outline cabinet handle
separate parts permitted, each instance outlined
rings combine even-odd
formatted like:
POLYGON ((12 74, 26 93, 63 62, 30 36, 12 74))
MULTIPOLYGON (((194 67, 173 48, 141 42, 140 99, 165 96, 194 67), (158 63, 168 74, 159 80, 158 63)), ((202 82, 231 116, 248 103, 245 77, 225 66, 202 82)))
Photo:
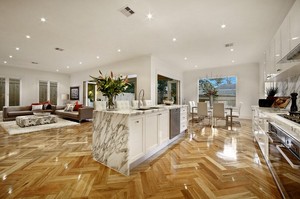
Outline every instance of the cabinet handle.
POLYGON ((139 123, 138 119, 136 122, 137 123, 139 123))
POLYGON ((163 114, 158 114, 159 116, 163 114))

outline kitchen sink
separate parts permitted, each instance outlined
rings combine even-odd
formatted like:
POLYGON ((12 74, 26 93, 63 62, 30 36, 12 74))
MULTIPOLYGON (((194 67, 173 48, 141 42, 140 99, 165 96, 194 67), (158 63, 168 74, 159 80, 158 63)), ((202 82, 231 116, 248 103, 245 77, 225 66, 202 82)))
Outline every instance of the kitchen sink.
POLYGON ((142 108, 137 108, 133 110, 141 110, 142 111, 156 109, 160 109, 160 107, 140 107, 142 108))

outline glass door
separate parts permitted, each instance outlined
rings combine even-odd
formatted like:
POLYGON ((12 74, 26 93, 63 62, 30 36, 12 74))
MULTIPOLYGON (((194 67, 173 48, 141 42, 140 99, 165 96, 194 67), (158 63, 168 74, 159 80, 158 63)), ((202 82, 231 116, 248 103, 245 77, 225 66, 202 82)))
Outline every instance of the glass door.
POLYGON ((4 110, 3 109, 3 106, 5 106, 5 78, 0 78, 0 111, 4 110))
POLYGON ((19 106, 20 104, 20 80, 18 79, 11 79, 10 77, 9 82, 9 106, 19 106))

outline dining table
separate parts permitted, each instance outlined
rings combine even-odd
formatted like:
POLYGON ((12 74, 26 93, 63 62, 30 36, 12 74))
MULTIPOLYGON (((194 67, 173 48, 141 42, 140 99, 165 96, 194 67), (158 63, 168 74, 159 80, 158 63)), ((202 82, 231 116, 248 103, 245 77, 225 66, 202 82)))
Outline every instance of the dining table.
MULTIPOLYGON (((233 108, 235 107, 228 106, 223 109, 228 110, 229 110, 229 114, 230 113, 228 117, 226 116, 226 126, 228 126, 228 118, 229 116, 230 118, 230 130, 234 129, 232 128, 233 126, 233 114, 232 116, 233 108)), ((195 106, 193 107, 192 108, 192 122, 194 122, 194 109, 196 109, 199 107, 195 106)), ((209 107, 208 112, 212 112, 211 113, 213 112, 213 107, 209 107)))

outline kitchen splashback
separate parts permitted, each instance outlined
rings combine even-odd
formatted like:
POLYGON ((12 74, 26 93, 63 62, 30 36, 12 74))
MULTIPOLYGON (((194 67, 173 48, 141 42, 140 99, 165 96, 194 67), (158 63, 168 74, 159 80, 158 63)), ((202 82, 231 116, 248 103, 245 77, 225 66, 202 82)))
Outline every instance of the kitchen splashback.
MULTIPOLYGON (((277 95, 278 96, 290 96, 291 93, 294 92, 298 93, 297 105, 300 106, 300 96, 299 98, 300 92, 300 75, 296 75, 298 76, 289 77, 285 79, 277 81, 277 84, 279 92, 277 95)), ((290 106, 291 102, 289 105, 290 106)))

